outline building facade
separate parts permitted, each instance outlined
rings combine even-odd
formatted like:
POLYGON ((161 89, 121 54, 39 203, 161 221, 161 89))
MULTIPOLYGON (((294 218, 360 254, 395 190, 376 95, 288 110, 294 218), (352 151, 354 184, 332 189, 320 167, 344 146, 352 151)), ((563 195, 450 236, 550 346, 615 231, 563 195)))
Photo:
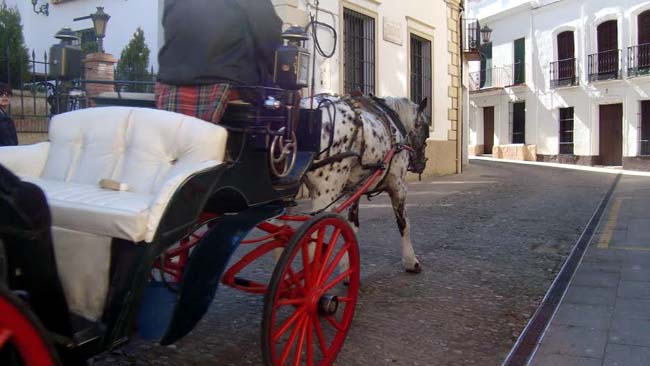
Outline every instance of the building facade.
POLYGON ((481 45, 481 60, 471 63, 468 77, 470 106, 468 111, 470 155, 490 154, 498 158, 544 161, 590 165, 621 166, 629 169, 650 170, 650 1, 624 0, 613 2, 606 0, 538 0, 534 1, 512 0, 497 2, 490 0, 474 0, 469 2, 468 16, 476 18, 493 30, 490 43, 481 45))
MULTIPOLYGON (((336 29, 337 38, 326 28, 319 28, 318 35, 320 47, 326 51, 335 51, 330 59, 317 54, 314 73, 316 92, 342 94, 358 91, 383 96, 404 96, 418 102, 424 98, 429 100, 428 118, 431 126, 427 152, 429 159, 425 175, 457 173, 461 171, 462 141, 461 107, 460 0, 434 0, 430 1, 412 0, 393 1, 383 0, 319 0, 318 5, 318 20, 336 29)), ((14 5, 19 8, 23 19, 26 45, 40 55, 57 41, 52 36, 65 25, 79 32, 92 27, 91 20, 72 22, 73 18, 91 14, 98 5, 111 15, 104 44, 105 52, 118 56, 137 28, 142 28, 152 53, 151 65, 157 70, 155 56, 163 38, 161 23, 162 0, 137 0, 106 2, 99 0, 50 0, 49 16, 34 13, 29 1, 15 0, 4 0, 10 6, 14 5)), ((311 14, 316 14, 316 0, 272 0, 285 25, 307 25, 311 14)), ((313 52, 313 43, 307 46, 313 52)))

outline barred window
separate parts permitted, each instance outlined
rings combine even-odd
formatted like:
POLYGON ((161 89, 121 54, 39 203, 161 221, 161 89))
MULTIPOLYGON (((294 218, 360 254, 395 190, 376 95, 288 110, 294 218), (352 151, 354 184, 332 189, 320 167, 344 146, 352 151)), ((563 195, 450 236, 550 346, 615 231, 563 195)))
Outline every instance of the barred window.
POLYGON ((355 11, 350 10, 346 8, 344 12, 344 72, 345 76, 344 83, 344 89, 345 93, 350 93, 354 91, 359 91, 364 94, 375 93, 375 19, 355 11))
POLYGON ((574 154, 574 107, 569 107, 567 108, 560 108, 559 121, 559 154, 574 154))
POLYGON ((641 101, 641 110, 639 128, 639 155, 646 156, 650 155, 650 100, 646 101, 641 101))
POLYGON ((424 98, 428 98, 427 108, 424 113, 430 126, 432 122, 432 107, 432 71, 431 48, 431 41, 411 34, 410 42, 411 60, 411 100, 419 104, 424 98))
POLYGON ((510 121, 511 143, 514 144, 525 144, 525 102, 516 102, 510 103, 510 121))

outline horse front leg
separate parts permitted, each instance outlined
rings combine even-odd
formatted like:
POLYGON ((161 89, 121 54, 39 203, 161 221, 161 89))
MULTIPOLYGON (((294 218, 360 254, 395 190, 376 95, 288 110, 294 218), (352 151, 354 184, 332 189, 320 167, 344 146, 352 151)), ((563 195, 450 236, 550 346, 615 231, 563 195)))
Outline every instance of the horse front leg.
POLYGON ((406 195, 407 191, 405 183, 400 184, 390 184, 388 188, 388 192, 391 199, 393 209, 402 240, 402 263, 405 268, 406 272, 413 273, 420 273, 422 269, 420 264, 415 254, 410 235, 410 223, 406 211, 406 195))

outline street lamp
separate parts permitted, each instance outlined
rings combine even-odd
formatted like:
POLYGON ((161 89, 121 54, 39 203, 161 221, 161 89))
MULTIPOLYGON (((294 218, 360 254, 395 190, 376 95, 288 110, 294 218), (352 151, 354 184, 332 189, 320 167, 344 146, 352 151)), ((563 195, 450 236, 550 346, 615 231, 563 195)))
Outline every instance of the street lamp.
POLYGON ((481 39, 482 43, 485 44, 490 42, 492 31, 493 30, 486 25, 485 25, 480 29, 481 39))
POLYGON ((107 23, 111 16, 104 12, 104 7, 97 7, 97 11, 90 16, 93 23, 97 39, 98 39, 98 47, 100 52, 104 52, 103 45, 103 39, 106 34, 106 29, 107 23))
POLYGON ((37 14, 44 14, 45 16, 49 16, 49 3, 47 3, 47 0, 46 1, 46 3, 39 6, 38 11, 37 8, 38 0, 31 0, 31 2, 33 6, 33 11, 37 14))
POLYGON ((75 18, 72 20, 77 21, 87 19, 91 19, 93 22, 94 29, 97 40, 98 48, 98 52, 104 52, 103 43, 103 39, 106 35, 106 31, 107 23, 110 18, 110 15, 104 12, 104 7, 97 7, 97 11, 90 15, 83 17, 75 18))

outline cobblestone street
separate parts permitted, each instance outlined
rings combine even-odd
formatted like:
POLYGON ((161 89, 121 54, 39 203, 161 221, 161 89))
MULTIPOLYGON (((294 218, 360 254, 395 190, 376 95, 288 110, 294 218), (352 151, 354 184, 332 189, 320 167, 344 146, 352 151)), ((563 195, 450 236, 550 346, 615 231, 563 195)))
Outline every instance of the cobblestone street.
MULTIPOLYGON (((414 183, 409 187, 408 210, 415 249, 424 271, 417 275, 404 273, 400 261, 400 239, 388 198, 383 195, 370 201, 362 200, 359 238, 362 262, 362 283, 356 315, 348 338, 338 359, 337 365, 499 365, 541 300, 566 256, 614 179, 615 176, 569 170, 473 161, 462 175, 441 177, 414 183)), ((261 365, 259 333, 263 299, 221 287, 209 314, 191 334, 174 346, 163 347, 136 340, 126 347, 99 357, 94 361, 95 366, 122 365, 234 365, 261 365)), ((260 272, 272 272, 271 263, 267 265, 260 272)))

